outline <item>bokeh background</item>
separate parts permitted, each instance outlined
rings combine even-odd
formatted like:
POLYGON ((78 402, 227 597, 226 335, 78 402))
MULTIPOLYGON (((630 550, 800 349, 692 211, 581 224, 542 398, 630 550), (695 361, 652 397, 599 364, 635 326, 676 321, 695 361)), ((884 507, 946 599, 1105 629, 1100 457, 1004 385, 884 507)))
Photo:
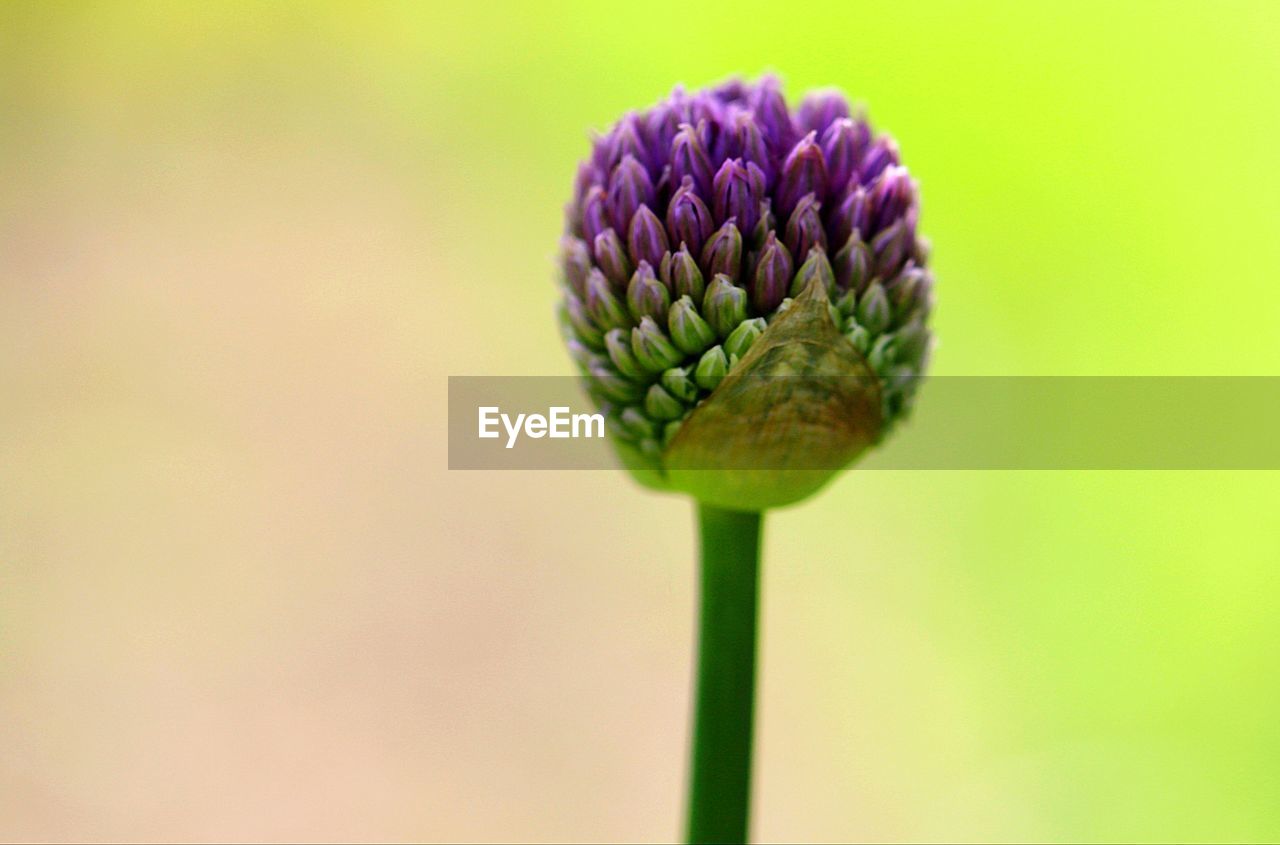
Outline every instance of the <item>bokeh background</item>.
MULTIPOLYGON (((85 2, 0 5, 0 840, 235 840, 666 841, 679 834, 693 613, 692 512, 685 501, 643 493, 621 473, 449 473, 444 438, 447 375, 569 374, 553 319, 552 259, 575 166, 595 128, 671 89, 776 69, 793 97, 819 84, 844 87, 896 136, 920 185, 939 279, 937 374, 1279 374, 1280 6, 1269 1, 873 3, 177 3, 85 2)), ((1276 473, 856 472, 767 524, 755 828, 757 840, 1273 841, 1280 837, 1280 538, 1276 473)))

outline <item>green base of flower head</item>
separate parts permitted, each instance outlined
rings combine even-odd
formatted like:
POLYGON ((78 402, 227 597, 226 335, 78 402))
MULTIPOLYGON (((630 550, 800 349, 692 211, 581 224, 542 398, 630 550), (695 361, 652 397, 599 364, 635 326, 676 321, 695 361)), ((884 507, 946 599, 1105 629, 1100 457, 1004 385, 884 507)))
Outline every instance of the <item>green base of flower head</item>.
POLYGON ((721 342, 664 370, 633 368, 625 375, 615 362, 628 360, 615 350, 610 359, 586 351, 578 361, 588 390, 604 411, 610 436, 625 466, 646 486, 657 490, 686 493, 712 505, 757 510, 789 504, 811 495, 866 448, 880 441, 909 414, 930 337, 921 316, 893 302, 913 302, 903 289, 917 283, 908 276, 887 287, 873 282, 861 295, 849 290, 831 305, 825 285, 815 280, 801 297, 785 300, 769 318, 742 318, 721 342))

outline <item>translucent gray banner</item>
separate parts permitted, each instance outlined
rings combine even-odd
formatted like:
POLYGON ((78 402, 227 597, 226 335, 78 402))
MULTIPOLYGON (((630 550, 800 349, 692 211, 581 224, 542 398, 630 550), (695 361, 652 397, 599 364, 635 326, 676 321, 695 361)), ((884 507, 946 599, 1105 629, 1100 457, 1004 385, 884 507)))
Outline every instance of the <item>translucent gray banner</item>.
MULTIPOLYGON (((920 384, 916 408, 882 445, 873 448, 854 465, 859 469, 914 469, 1268 470, 1280 469, 1280 377, 929 377, 920 384)), ((449 378, 449 468, 490 470, 607 469, 620 467, 619 459, 578 379, 571 377, 453 377, 449 378)), ((737 467, 754 468, 749 452, 735 457, 737 467)))

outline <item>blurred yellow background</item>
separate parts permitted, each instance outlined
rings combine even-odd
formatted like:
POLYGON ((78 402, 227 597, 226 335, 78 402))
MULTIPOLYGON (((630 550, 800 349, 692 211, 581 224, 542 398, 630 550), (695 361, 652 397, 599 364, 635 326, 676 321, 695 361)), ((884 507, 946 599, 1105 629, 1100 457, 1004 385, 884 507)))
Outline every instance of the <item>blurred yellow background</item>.
MULTIPOLYGON (((1280 5, 1268 1, 874 4, 4 3, 0 8, 0 840, 246 840, 653 841, 679 835, 692 633, 692 516, 686 501, 643 493, 622 473, 451 473, 445 469, 446 376, 570 373, 554 322, 553 256, 577 160, 588 152, 587 132, 671 89, 776 69, 794 99, 814 85, 840 85, 896 137, 920 186, 938 281, 936 374, 1279 374, 1280 5)), ((856 472, 767 522, 755 830, 757 840, 1274 840, 1280 837, 1280 549, 1276 473, 856 472)))

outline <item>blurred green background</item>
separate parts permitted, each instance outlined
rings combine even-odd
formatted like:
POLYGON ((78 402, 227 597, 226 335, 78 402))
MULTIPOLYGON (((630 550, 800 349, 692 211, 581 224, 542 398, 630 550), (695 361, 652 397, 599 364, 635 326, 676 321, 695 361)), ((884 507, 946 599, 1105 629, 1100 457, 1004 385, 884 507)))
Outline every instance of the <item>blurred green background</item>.
MULTIPOLYGON (((684 84, 776 69, 794 99, 811 86, 840 85, 896 136, 920 185, 939 286, 937 374, 1279 374, 1280 6, 1273 2, 1112 3, 657 4, 7 2, 0 6, 0 840, 666 841, 679 834, 693 615, 692 517, 687 502, 643 493, 621 473, 450 473, 444 468, 446 375, 569 374, 553 316, 552 259, 577 159, 587 153, 587 132, 684 84)), ((771 516, 767 530, 755 833, 759 841, 1273 841, 1280 837, 1280 545, 1276 473, 852 472, 806 505, 771 516)))

